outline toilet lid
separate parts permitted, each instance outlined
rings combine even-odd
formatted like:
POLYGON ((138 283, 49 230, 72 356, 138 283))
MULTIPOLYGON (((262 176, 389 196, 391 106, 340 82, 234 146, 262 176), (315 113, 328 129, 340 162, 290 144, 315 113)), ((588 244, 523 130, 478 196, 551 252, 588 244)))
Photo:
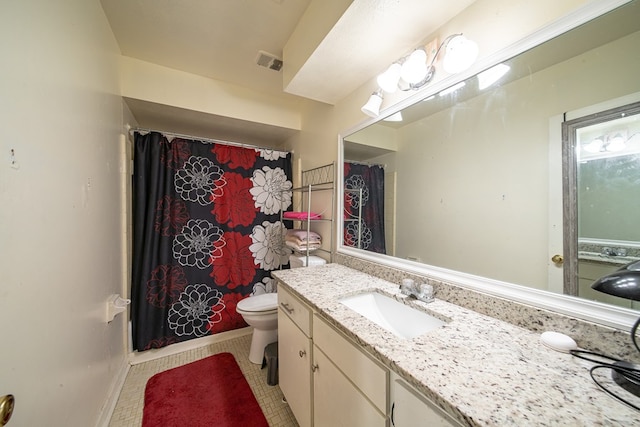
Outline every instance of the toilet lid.
POLYGON ((262 295, 251 296, 242 300, 237 304, 237 308, 244 311, 251 312, 255 312, 268 311, 277 309, 277 293, 267 293, 262 295))

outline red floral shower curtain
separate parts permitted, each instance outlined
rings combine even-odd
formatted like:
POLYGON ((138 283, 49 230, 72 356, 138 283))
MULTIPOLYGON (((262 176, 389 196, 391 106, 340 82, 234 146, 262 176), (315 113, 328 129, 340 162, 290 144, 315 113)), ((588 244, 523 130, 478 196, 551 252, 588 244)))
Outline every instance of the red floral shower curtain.
POLYGON ((134 349, 140 351, 247 326, 235 309, 237 302, 250 295, 276 291, 270 272, 288 263, 289 251, 283 243, 284 226, 280 221, 280 212, 291 206, 291 157, 289 153, 271 150, 264 150, 175 138, 170 140, 156 131, 144 135, 135 133, 133 191, 134 195, 132 293, 132 328, 134 349))

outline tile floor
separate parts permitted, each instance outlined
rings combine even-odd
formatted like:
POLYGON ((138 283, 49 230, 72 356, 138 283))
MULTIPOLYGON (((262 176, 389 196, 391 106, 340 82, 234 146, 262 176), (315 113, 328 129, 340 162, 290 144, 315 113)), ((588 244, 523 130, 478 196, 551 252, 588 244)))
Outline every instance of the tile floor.
POLYGON ((144 393, 147 380, 157 373, 222 352, 229 352, 234 355, 265 415, 271 427, 297 427, 298 425, 289 408, 282 400, 282 393, 279 386, 269 386, 266 382, 266 369, 261 369, 260 365, 251 364, 248 359, 251 335, 245 335, 177 354, 131 366, 112 416, 109 427, 141 427, 144 402, 144 393))

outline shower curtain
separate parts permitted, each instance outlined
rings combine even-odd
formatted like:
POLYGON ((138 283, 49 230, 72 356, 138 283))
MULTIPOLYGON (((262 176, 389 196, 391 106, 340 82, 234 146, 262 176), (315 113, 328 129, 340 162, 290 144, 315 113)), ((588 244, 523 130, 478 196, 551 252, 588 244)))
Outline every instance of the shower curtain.
POLYGON ((280 212, 291 206, 291 155, 285 152, 265 150, 176 138, 170 140, 156 131, 144 135, 135 133, 133 195, 132 337, 135 350, 142 351, 246 326, 242 318, 235 309, 238 302, 249 295, 275 291, 275 284, 269 272, 287 263, 289 252, 284 243, 280 212))
POLYGON ((345 162, 344 167, 344 234, 343 238, 345 245, 379 253, 386 253, 385 242, 384 219, 384 168, 380 165, 368 165, 345 162), (358 216, 360 207, 362 215, 358 216))

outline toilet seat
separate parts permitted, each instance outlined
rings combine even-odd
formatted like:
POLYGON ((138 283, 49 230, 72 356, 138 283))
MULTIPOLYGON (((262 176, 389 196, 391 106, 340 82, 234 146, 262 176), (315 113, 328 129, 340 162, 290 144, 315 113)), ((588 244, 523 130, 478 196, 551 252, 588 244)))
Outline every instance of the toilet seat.
POLYGON ((236 307, 236 311, 240 312, 255 313, 264 313, 277 310, 277 293, 268 293, 260 295, 251 296, 240 301, 236 307))
POLYGON ((264 352, 267 345, 278 341, 277 327, 278 323, 277 293, 267 293, 262 295, 251 296, 238 302, 236 306, 236 312, 241 315, 244 321, 253 328, 251 344, 249 354, 249 362, 256 364, 261 364, 264 359, 264 352))

